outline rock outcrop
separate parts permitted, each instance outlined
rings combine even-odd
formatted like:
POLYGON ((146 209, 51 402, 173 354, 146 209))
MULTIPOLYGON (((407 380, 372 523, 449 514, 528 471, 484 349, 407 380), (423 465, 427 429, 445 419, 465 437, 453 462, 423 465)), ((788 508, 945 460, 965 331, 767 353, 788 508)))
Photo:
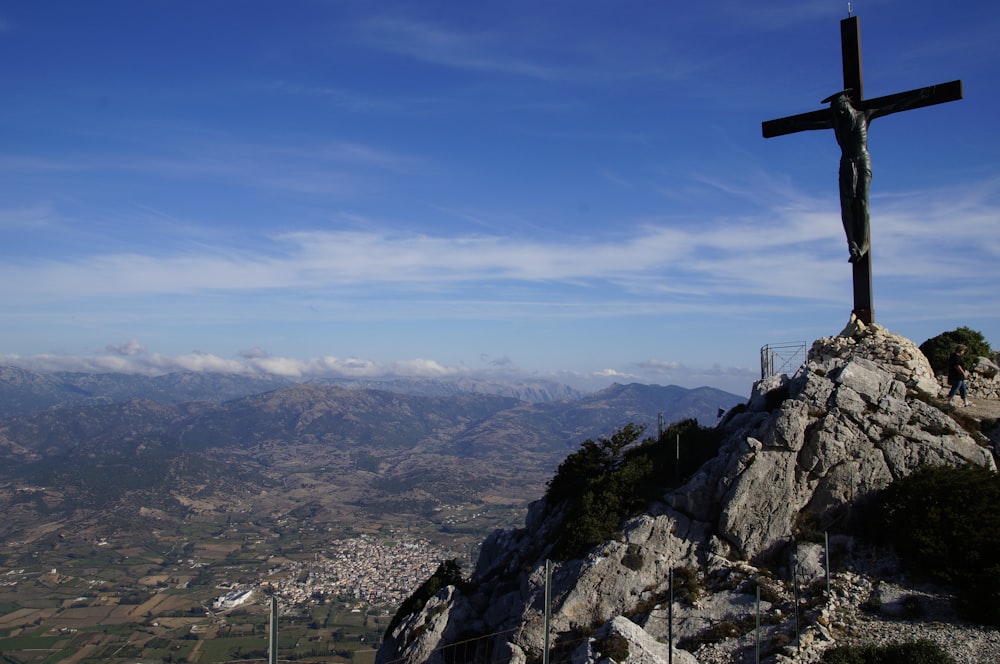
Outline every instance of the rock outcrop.
MULTIPOLYGON (((938 384, 926 359, 912 342, 873 325, 854 334, 815 341, 805 365, 793 376, 776 376, 756 383, 748 403, 729 412, 717 429, 726 437, 718 454, 687 482, 626 523, 618 537, 593 549, 586 558, 557 564, 551 582, 550 644, 575 662, 612 661, 601 646, 618 645, 618 662, 664 661, 667 636, 695 647, 707 632, 721 638, 726 630, 739 631, 752 599, 749 588, 761 587, 761 566, 780 571, 794 558, 798 577, 822 574, 817 545, 794 543, 803 522, 824 530, 848 534, 854 510, 874 493, 925 464, 978 465, 997 470, 992 453, 934 403, 938 384), (693 606, 670 601, 668 580, 673 570, 696 570, 710 591, 693 606), (670 608, 675 609, 673 622, 666 619, 670 608)), ((472 652, 483 661, 523 663, 540 661, 545 642, 544 619, 545 561, 564 516, 543 501, 533 504, 523 529, 495 532, 487 540, 467 588, 443 590, 419 612, 406 617, 386 638, 377 657, 378 663, 473 661, 472 652)), ((777 582, 762 604, 778 616, 785 589, 777 582)), ((768 647, 777 652, 788 639, 779 626, 771 626, 768 647)), ((851 538, 840 534, 834 543, 849 550, 851 538)), ((697 661, 677 650, 677 662, 697 661)), ((819 625, 811 638, 829 637, 819 625)))

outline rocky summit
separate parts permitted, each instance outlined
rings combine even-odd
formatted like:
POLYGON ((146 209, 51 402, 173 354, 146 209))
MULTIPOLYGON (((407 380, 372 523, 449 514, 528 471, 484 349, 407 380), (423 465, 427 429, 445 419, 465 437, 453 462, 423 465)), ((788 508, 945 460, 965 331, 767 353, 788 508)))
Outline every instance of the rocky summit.
POLYGON ((638 516, 627 521, 616 536, 593 549, 583 558, 558 562, 551 569, 549 634, 544 633, 546 563, 566 514, 542 499, 531 506, 524 528, 494 532, 484 543, 470 580, 443 588, 409 615, 400 616, 377 654, 379 664, 469 661, 516 663, 541 662, 545 646, 561 653, 555 661, 592 662, 750 662, 763 637, 765 661, 778 661, 813 647, 836 642, 840 635, 829 592, 817 591, 802 617, 790 598, 800 582, 815 589, 824 585, 824 550, 836 549, 839 574, 871 573, 869 550, 851 536, 852 512, 876 492, 924 465, 978 465, 996 471, 992 440, 965 430, 938 399, 940 389, 928 361, 912 342, 875 325, 815 341, 804 364, 793 376, 779 375, 757 382, 747 403, 732 409, 715 429, 723 438, 719 453, 680 487, 667 491, 638 516), (684 603, 672 595, 671 577, 695 574, 701 587, 698 597, 684 603), (832 532, 828 545, 799 541, 806 524, 816 533, 832 532), (751 625, 763 615, 763 629, 751 625))

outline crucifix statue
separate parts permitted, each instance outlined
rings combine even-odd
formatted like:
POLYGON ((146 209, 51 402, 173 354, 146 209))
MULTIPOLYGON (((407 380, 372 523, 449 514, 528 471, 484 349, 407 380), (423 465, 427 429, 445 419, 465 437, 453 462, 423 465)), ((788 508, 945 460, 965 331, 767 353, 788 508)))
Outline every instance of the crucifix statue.
POLYGON ((850 260, 853 266, 854 313, 865 325, 875 322, 872 299, 869 212, 868 192, 871 179, 871 162, 868 150, 868 127, 873 119, 897 112, 961 99, 963 95, 961 80, 867 100, 863 96, 860 33, 857 17, 850 17, 841 21, 841 39, 844 89, 824 99, 821 103, 830 103, 829 108, 764 122, 761 127, 764 138, 815 129, 833 129, 842 153, 839 172, 841 215, 848 245, 850 260))

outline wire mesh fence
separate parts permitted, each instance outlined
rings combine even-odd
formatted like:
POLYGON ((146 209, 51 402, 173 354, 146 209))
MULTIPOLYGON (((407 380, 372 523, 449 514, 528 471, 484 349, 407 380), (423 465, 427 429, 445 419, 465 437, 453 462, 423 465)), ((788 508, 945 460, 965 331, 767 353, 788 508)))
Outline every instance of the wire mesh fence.
MULTIPOLYGON (((672 568, 666 580, 670 589, 663 607, 657 606, 657 621, 668 621, 667 625, 657 625, 658 640, 671 648, 670 661, 676 648, 698 647, 699 639, 677 639, 673 628, 674 622, 705 621, 705 628, 697 631, 714 633, 703 642, 709 643, 716 638, 738 638, 744 642, 735 661, 759 663, 764 656, 771 656, 785 645, 796 655, 800 654, 801 612, 818 599, 823 603, 832 596, 830 585, 831 573, 829 540, 824 532, 823 555, 824 579, 818 583, 810 583, 812 600, 804 596, 803 575, 794 541, 790 541, 789 577, 785 586, 793 599, 775 599, 775 581, 770 579, 770 573, 765 573, 749 585, 757 599, 739 616, 712 617, 701 615, 676 616, 673 610, 676 601, 674 594, 675 575, 672 568), (784 631, 779 628, 781 623, 785 624, 784 631)), ((422 660, 452 664, 510 664, 513 660, 523 661, 523 655, 512 656, 509 644, 517 641, 517 635, 524 626, 514 628, 468 637, 433 650, 422 660)), ((562 664, 575 660, 574 654, 580 646, 595 638, 593 634, 572 631, 553 636, 551 649, 547 649, 542 660, 543 664, 562 664)), ((414 664, 412 657, 405 656, 383 664, 414 664)), ((652 621, 654 616, 651 610, 647 622, 652 621)))
POLYGON ((806 341, 788 342, 764 345, 760 350, 761 368, 761 380, 777 374, 792 374, 806 362, 806 341))

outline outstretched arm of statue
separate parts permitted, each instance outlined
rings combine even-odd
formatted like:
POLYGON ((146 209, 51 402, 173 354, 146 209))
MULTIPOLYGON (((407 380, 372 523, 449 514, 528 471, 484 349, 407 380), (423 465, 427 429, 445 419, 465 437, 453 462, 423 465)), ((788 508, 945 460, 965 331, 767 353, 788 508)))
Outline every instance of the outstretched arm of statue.
POLYGON ((764 138, 779 136, 804 131, 822 129, 829 129, 833 127, 832 115, 829 108, 768 121, 762 123, 762 133, 764 138))

